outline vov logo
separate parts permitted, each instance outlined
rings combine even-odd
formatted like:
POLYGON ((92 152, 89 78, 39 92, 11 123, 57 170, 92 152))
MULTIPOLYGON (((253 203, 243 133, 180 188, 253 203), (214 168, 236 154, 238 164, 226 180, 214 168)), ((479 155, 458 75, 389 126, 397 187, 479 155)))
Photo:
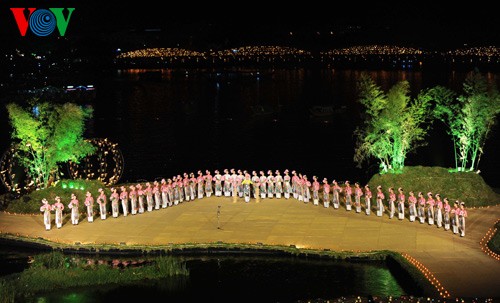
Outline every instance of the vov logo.
POLYGON ((57 26, 60 36, 65 36, 66 31, 72 14, 75 8, 66 8, 68 11, 67 17, 64 16, 63 11, 65 8, 50 8, 46 9, 28 8, 10 8, 13 14, 21 35, 21 36, 25 37, 28 27, 32 33, 38 36, 47 36, 52 34, 57 26), (28 10, 28 16, 25 15, 25 10, 28 10))

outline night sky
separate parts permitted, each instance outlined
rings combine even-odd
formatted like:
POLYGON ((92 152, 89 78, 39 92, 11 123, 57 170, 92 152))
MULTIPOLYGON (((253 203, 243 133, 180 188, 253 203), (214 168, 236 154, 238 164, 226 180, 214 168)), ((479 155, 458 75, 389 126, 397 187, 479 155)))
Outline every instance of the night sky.
MULTIPOLYGON (((366 5, 354 1, 350 4, 339 5, 333 0, 328 6, 312 1, 304 1, 297 5, 289 4, 276 7, 273 2, 243 1, 222 2, 218 1, 207 1, 202 6, 186 1, 155 1, 145 0, 127 4, 121 1, 61 1, 32 1, 31 5, 37 8, 60 7, 76 7, 66 34, 67 39, 87 44, 91 41, 105 41, 112 43, 129 38, 131 33, 149 35, 154 33, 157 44, 167 47, 180 46, 194 48, 219 48, 255 44, 278 44, 309 48, 325 48, 364 44, 392 44, 431 48, 452 48, 464 46, 498 45, 500 41, 500 28, 496 19, 496 10, 490 7, 462 6, 447 7, 441 4, 425 5, 420 2, 401 2, 396 5, 377 3, 366 5), (160 31, 154 32, 144 32, 152 29, 160 31)), ((4 47, 11 47, 29 40, 52 39, 28 36, 21 38, 9 7, 30 7, 30 1, 10 0, 1 2, 0 17, 0 35, 5 41, 4 47)))

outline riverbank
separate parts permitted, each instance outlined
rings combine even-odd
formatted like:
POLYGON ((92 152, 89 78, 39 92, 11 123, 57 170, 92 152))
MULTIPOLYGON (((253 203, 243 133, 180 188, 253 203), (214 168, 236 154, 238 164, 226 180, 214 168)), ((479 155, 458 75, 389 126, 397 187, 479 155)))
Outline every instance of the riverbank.
POLYGON ((185 202, 178 206, 139 215, 114 218, 110 217, 105 220, 96 219, 92 224, 82 220, 76 227, 70 224, 67 216, 62 229, 44 230, 42 215, 14 215, 0 212, 0 233, 5 237, 18 236, 72 248, 78 250, 87 247, 94 247, 100 251, 113 248, 128 249, 152 249, 172 245, 234 244, 245 245, 271 245, 300 249, 327 250, 338 252, 364 252, 388 250, 400 253, 426 275, 432 283, 447 291, 452 298, 499 298, 500 292, 495 284, 500 278, 500 263, 483 252, 478 244, 500 215, 500 206, 470 209, 465 238, 448 231, 424 224, 381 217, 368 216, 343 209, 326 208, 293 200, 277 199, 252 200, 248 203, 229 197, 212 197, 190 202, 185 202), (218 226, 217 209, 220 204, 221 210, 218 226))

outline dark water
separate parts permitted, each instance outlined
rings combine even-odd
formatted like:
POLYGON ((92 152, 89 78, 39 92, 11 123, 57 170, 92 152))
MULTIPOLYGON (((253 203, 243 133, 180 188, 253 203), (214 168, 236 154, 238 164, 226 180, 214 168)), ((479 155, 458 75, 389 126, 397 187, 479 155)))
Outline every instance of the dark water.
MULTIPOLYGON (((361 122, 355 84, 362 70, 338 70, 326 68, 254 69, 234 68, 229 70, 181 69, 146 70, 119 70, 111 75, 95 79, 96 98, 87 102, 94 107, 94 118, 89 124, 87 137, 108 138, 119 145, 124 157, 125 164, 121 182, 156 179, 199 170, 233 168, 245 170, 294 169, 309 176, 316 175, 321 178, 367 182, 378 169, 378 163, 371 161, 358 168, 353 161, 355 142, 353 131, 361 122), (315 105, 330 106, 340 110, 328 118, 311 115, 310 108, 315 105)), ((385 89, 402 80, 409 80, 414 95, 421 89, 441 84, 459 90, 467 72, 443 70, 379 70, 369 72, 375 81, 385 89)), ((407 157, 406 165, 417 165, 454 167, 452 144, 440 122, 436 121, 429 132, 427 146, 421 147, 407 157)), ((500 149, 500 128, 496 126, 487 142, 479 167, 486 182, 493 187, 500 187, 500 160, 496 155, 500 149)), ((2 148, 7 146, 9 129, 4 108, 3 110, 2 142, 2 148)), ((487 73, 488 80, 499 82, 499 74, 487 73)))
MULTIPOLYGON (((139 281, 128 285, 111 285, 61 290, 37 295, 28 302, 129 302, 133 300, 141 301, 184 302, 294 302, 321 298, 326 299, 357 296, 367 297, 372 295, 385 297, 406 295, 421 296, 425 295, 396 263, 388 261, 343 261, 287 256, 211 254, 202 254, 187 256, 173 256, 186 264, 189 275, 156 280, 139 281)), ((1 276, 24 270, 27 266, 27 251, 18 251, 7 246, 1 246, 2 250, 0 261, 1 276)), ((119 259, 134 260, 134 257, 120 256, 119 259)), ((105 259, 110 257, 97 256, 96 259, 105 259)), ((84 254, 83 258, 93 258, 84 254)), ((38 254, 34 250, 31 255, 38 254)), ((137 260, 145 257, 136 257, 137 260)), ((146 257, 147 260, 155 257, 146 257)))
MULTIPOLYGON (((355 141, 352 132, 361 122, 355 84, 361 70, 346 70, 297 68, 256 70, 246 69, 220 70, 159 70, 155 71, 135 70, 118 71, 116 75, 99 83, 95 107, 95 118, 89 136, 107 137, 119 144, 124 154, 125 168, 122 181, 149 180, 198 170, 231 168, 251 170, 284 169, 295 169, 310 176, 315 175, 332 179, 366 182, 377 170, 378 165, 374 160, 358 168, 353 161, 355 141), (345 110, 326 118, 311 115, 310 108, 316 105, 329 106, 345 110), (262 109, 265 114, 255 114, 254 108, 262 109)), ((402 80, 409 80, 413 94, 421 89, 440 84, 459 90, 467 73, 448 71, 381 71, 370 71, 375 81, 385 89, 402 80)), ((428 145, 409 155, 406 165, 422 165, 452 167, 454 163, 452 144, 441 124, 436 122, 429 133, 428 145)), ((500 161, 495 155, 500 148, 498 126, 488 141, 480 166, 484 178, 491 186, 500 187, 500 161)), ((488 79, 499 82, 499 75, 488 73, 488 79)))

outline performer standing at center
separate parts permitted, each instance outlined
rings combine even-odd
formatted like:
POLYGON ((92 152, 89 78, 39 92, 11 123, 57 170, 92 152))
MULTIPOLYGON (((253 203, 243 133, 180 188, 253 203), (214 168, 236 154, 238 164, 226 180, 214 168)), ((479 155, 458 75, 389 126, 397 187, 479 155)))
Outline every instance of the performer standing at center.
POLYGON ((338 184, 336 180, 333 180, 332 185, 332 196, 333 194, 332 201, 333 205, 335 209, 338 209, 340 205, 340 193, 342 190, 342 189, 338 184))
POLYGON ((425 223, 425 212, 426 200, 422 192, 419 192, 418 195, 418 216, 421 224, 425 223))
POLYGON ((365 211, 366 215, 370 215, 371 209, 371 203, 372 193, 370 189, 368 184, 366 184, 364 188, 365 188, 365 211))
POLYGON ((93 222, 94 210, 93 211, 94 205, 94 199, 91 194, 90 191, 87 191, 86 194, 86 198, 84 202, 85 205, 87 210, 87 216, 88 222, 93 222))
POLYGON ((250 176, 251 175, 247 173, 246 175, 245 173, 245 178, 242 182, 243 189, 245 202, 248 203, 250 200, 251 194, 251 190, 252 182, 250 176))
POLYGON ((267 197, 271 199, 273 198, 274 192, 275 191, 274 186, 274 177, 271 170, 268 170, 267 183, 267 197))
POLYGON ((55 199, 56 202, 52 205, 52 208, 55 209, 55 220, 56 226, 58 229, 62 227, 63 219, 63 214, 64 206, 61 202, 61 198, 58 196, 56 196, 55 199))
POLYGON ((183 185, 184 193, 184 197, 186 201, 190 201, 191 199, 191 193, 190 191, 191 189, 189 185, 190 181, 189 175, 186 172, 185 174, 184 172, 182 181, 183 185))
POLYGON ((435 201, 431 192, 428 192, 427 194, 428 198, 426 204, 427 202, 428 208, 427 212, 428 214, 428 223, 429 225, 433 225, 434 223, 434 209, 435 201))
POLYGON ((414 222, 415 221, 416 211, 417 198, 415 196, 413 191, 411 191, 410 190, 408 199, 409 209, 409 220, 410 222, 414 222))
POLYGON ((232 192, 231 188, 232 188, 231 176, 228 169, 224 169, 224 174, 222 179, 223 181, 223 186, 224 196, 228 197, 231 196, 232 192))
POLYGON ((313 176, 312 191, 313 204, 317 206, 318 204, 319 206, 319 196, 320 184, 318 181, 318 180, 317 176, 313 176))
POLYGON ((71 221, 73 225, 78 225, 79 217, 79 202, 77 199, 76 195, 73 193, 72 192, 70 202, 67 207, 71 209, 71 221))
POLYGON ((459 233, 459 214, 460 210, 459 208, 459 204, 458 200, 454 202, 454 206, 451 210, 450 212, 451 216, 451 223, 454 235, 459 233))
POLYGON ((399 220, 403 220, 405 216, 405 195, 402 188, 400 186, 398 189, 397 204, 398 202, 398 216, 399 220))
POLYGON ((111 188, 111 193, 112 191, 110 198, 112 210, 112 217, 116 218, 118 217, 119 209, 119 195, 116 188, 111 188))
POLYGON ((450 217, 451 205, 450 207, 448 198, 445 197, 443 200, 444 202, 444 207, 443 205, 444 213, 444 226, 445 230, 449 230, 450 228, 450 217))
POLYGON ((120 199, 122 207, 123 215, 125 218, 128 214, 128 193, 125 187, 126 186, 121 186, 120 189, 120 199))
POLYGON ((391 218, 392 219, 395 213, 396 193, 395 195, 395 193, 393 187, 390 187, 389 190, 389 218, 391 218))
POLYGON ((298 199, 299 187, 298 181, 299 179, 295 170, 293 170, 292 173, 291 183, 292 187, 292 193, 294 198, 297 199, 298 199))
POLYGON ((345 197, 346 210, 349 211, 351 210, 352 204, 352 188, 350 185, 349 181, 345 181, 344 193, 345 197))
POLYGON ((146 184, 146 187, 144 191, 145 193, 147 204, 147 211, 150 212, 153 210, 154 205, 152 188, 150 183, 148 181, 146 184))
POLYGON ((145 193, 143 189, 141 184, 140 183, 136 185, 138 198, 138 213, 140 214, 144 213, 144 203, 145 193))
POLYGON ((237 182, 237 187, 238 195, 240 198, 244 197, 243 183, 242 185, 242 183, 245 178, 246 172, 244 175, 243 172, 239 169, 238 168, 238 173, 236 178, 237 182))
POLYGON ((99 204, 100 216, 102 220, 105 220, 107 215, 107 211, 106 206, 107 202, 107 198, 102 188, 99 188, 98 191, 100 193, 98 197, 97 198, 97 203, 99 204))
POLYGON ((190 189, 191 201, 195 200, 196 194, 197 196, 196 190, 197 180, 193 172, 191 172, 189 176, 190 176, 190 180, 189 185, 190 189))
POLYGON ((285 199, 289 199, 290 198, 290 194, 292 194, 291 176, 290 178, 289 173, 288 169, 287 168, 284 172, 284 174, 285 174, 283 178, 284 184, 284 195, 285 199))
POLYGON ((360 213, 361 211, 361 197, 363 194, 363 192, 358 182, 355 182, 354 195, 355 199, 355 203, 356 213, 360 213))
POLYGON ((219 171, 220 170, 215 170, 214 173, 214 178, 213 176, 214 182, 215 192, 215 196, 218 197, 222 196, 222 176, 219 171))
POLYGON ((167 208, 168 204, 168 188, 166 180, 163 178, 161 181, 161 188, 160 186, 161 194, 162 204, 162 208, 167 208))
POLYGON ((380 185, 378 185, 377 188, 377 194, 376 198, 377 204, 377 216, 381 217, 383 215, 384 209, 383 201, 385 198, 385 196, 380 185))
POLYGON ((197 185, 198 199, 202 199, 204 196, 204 177, 200 169, 198 172, 197 183, 197 185))
POLYGON ((40 207, 40 211, 43 212, 44 216, 44 223, 46 230, 50 230, 51 228, 51 212, 53 209, 53 207, 49 204, 47 199, 43 198, 42 201, 42 206, 40 207))
POLYGON ((302 185, 303 191, 302 189, 303 195, 303 199, 304 203, 308 203, 311 197, 311 191, 310 189, 312 184, 311 183, 308 179, 306 175, 304 175, 302 179, 302 185))
POLYGON ((323 182, 323 203, 325 208, 328 208, 329 206, 330 201, 329 200, 330 186, 328 182, 327 178, 324 178, 322 182, 323 182))

